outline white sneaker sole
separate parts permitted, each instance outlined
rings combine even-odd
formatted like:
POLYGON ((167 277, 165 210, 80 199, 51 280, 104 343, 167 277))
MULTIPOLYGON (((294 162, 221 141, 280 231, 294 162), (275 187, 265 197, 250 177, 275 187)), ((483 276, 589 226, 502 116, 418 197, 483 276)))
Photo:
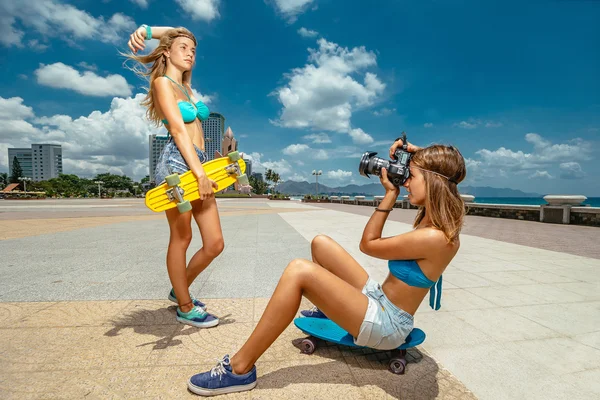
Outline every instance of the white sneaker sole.
POLYGON ((246 391, 252 390, 257 385, 257 381, 246 385, 238 385, 224 388, 216 389, 207 389, 196 386, 189 379, 188 384, 188 389, 194 393, 199 395, 206 396, 213 396, 231 393, 246 391))
POLYGON ((216 326, 219 324, 219 319, 217 319, 207 322, 196 322, 185 319, 178 316, 176 318, 178 322, 189 325, 199 328, 208 328, 216 326))

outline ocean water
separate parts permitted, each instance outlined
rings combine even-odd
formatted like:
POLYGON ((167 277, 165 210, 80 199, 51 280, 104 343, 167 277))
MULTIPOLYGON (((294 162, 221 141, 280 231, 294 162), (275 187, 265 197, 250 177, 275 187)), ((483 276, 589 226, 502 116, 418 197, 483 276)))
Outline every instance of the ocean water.
MULTIPOLYGON (((547 203, 543 198, 539 197, 475 197, 474 203, 485 204, 501 204, 524 205, 542 205, 547 203)), ((583 205, 588 205, 592 207, 600 207, 600 197, 588 197, 586 201, 583 202, 583 205)), ((302 196, 292 196, 292 200, 298 200, 302 199, 302 196)), ((365 196, 365 200, 373 200, 373 196, 365 196)), ((351 200, 354 196, 350 196, 351 200)))
MULTIPOLYGON (((540 205, 547 204, 543 198, 531 197, 475 197, 474 203, 487 204, 507 204, 530 205, 540 205)), ((583 205, 588 205, 592 207, 600 207, 600 197, 588 197, 586 201, 583 202, 583 205)))

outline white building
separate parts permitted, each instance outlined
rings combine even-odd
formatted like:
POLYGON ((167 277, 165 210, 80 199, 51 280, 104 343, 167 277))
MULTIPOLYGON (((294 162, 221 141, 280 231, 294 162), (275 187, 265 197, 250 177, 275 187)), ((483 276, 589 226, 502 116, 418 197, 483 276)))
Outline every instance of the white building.
POLYGON ((23 172, 23 177, 28 177, 35 181, 43 181, 56 178, 63 173, 62 154, 62 149, 61 145, 51 144, 32 144, 30 148, 8 148, 9 166, 9 175, 12 174, 13 162, 16 156, 23 172))

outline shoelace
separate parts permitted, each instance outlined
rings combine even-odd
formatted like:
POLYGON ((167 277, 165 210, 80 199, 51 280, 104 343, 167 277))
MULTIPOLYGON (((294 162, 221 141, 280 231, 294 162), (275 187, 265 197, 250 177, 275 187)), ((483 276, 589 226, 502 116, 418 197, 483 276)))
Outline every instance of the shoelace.
POLYGON ((228 360, 229 359, 224 358, 220 360, 219 359, 217 365, 211 369, 210 373, 211 377, 218 375, 221 380, 222 376, 222 375, 226 373, 225 365, 229 366, 230 364, 228 360))

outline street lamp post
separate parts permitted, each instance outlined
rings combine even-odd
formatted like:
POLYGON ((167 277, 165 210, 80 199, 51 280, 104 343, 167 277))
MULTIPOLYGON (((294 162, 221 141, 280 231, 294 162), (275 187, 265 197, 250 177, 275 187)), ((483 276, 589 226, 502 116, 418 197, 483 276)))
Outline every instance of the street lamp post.
POLYGON ((26 183, 27 181, 31 181, 32 179, 28 177, 19 177, 18 179, 23 182, 24 186, 24 190, 26 193, 26 183))
POLYGON ((105 182, 101 181, 95 181, 94 183, 98 184, 98 195, 100 199, 101 197, 101 185, 105 182))
POLYGON ((319 190, 318 189, 318 176, 321 175, 322 175, 322 170, 316 171, 317 170, 313 170, 311 174, 316 176, 316 196, 318 197, 319 190))

